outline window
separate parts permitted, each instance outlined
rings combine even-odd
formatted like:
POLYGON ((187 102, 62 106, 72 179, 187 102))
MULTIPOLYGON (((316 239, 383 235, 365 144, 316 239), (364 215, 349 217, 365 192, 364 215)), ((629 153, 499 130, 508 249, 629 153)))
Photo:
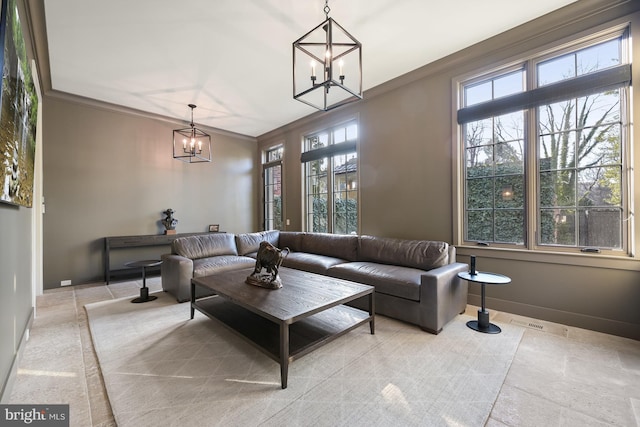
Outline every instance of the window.
POLYGON ((577 45, 538 57, 532 57, 513 67, 461 82, 459 95, 461 107, 458 111, 463 161, 463 215, 461 239, 462 243, 541 249, 621 252, 629 250, 626 243, 629 231, 630 194, 626 185, 625 174, 630 166, 628 124, 629 87, 631 82, 631 69, 626 52, 627 30, 600 37, 597 41, 577 45))
POLYGON ((267 150, 264 155, 263 170, 263 176, 264 190, 263 194, 264 212, 264 230, 282 229, 283 222, 282 207, 282 168, 283 146, 267 150))
MULTIPOLYGON (((525 232, 524 177, 524 112, 520 110, 502 115, 493 116, 465 123, 463 127, 465 131, 466 186, 466 240, 488 242, 523 244, 525 232)), ((524 70, 520 69, 501 76, 485 80, 465 87, 465 99, 468 106, 495 99, 514 93, 521 93, 524 88, 524 70)))
POLYGON ((357 153, 358 127, 354 121, 305 136, 302 160, 304 164, 306 229, 313 232, 326 232, 340 234, 354 234, 358 232, 358 170, 357 153))

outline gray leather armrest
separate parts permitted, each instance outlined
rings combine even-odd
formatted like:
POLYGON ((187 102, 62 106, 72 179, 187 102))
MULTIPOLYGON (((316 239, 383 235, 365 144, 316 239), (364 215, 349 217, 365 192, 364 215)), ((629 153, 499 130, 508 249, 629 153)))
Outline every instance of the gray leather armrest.
POLYGON ((188 258, 172 254, 164 254, 162 257, 161 272, 162 286, 164 291, 169 293, 175 297, 180 303, 190 299, 190 286, 193 275, 193 261, 188 258))
POLYGON ((421 276, 420 297, 420 302, 424 307, 421 311, 420 316, 421 318, 420 323, 423 328, 435 333, 438 333, 446 323, 465 310, 467 304, 468 282, 457 277, 458 272, 468 271, 468 265, 463 263, 452 263, 426 272, 421 276))

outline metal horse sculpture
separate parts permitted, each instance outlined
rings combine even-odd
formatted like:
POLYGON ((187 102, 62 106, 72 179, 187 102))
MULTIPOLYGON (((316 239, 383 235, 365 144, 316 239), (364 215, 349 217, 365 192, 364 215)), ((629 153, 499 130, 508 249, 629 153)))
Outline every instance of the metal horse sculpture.
POLYGON ((260 244, 253 273, 246 278, 246 283, 270 289, 278 289, 282 287, 282 283, 278 274, 278 270, 283 261, 290 252, 289 248, 280 249, 265 240, 260 244))

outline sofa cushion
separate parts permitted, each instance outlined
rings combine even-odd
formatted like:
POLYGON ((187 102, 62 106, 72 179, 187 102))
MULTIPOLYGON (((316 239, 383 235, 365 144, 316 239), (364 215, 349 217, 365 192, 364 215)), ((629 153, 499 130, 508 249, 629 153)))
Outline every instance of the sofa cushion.
POLYGON ((408 240, 367 236, 361 236, 358 251, 358 261, 367 261, 415 268, 424 270, 428 270, 449 264, 448 253, 448 243, 439 241, 408 240))
POLYGON ((333 277, 370 285, 375 287, 375 292, 390 295, 397 297, 416 301, 420 301, 420 292, 421 276, 425 271, 409 267, 405 267, 368 262, 350 262, 330 267, 327 274, 333 277))
POLYGON ((218 256, 195 259, 193 263, 194 268, 193 277, 202 277, 225 271, 253 267, 255 266, 255 260, 249 257, 233 255, 222 255, 218 256))
POLYGON ((300 251, 303 252, 328 256, 342 259, 350 261, 357 261, 358 235, 347 235, 324 233, 304 233, 302 236, 302 243, 300 251))
POLYGON ((281 249, 288 247, 292 251, 301 251, 302 241, 303 232, 290 232, 280 231, 278 245, 275 245, 281 249))
POLYGON ((327 269, 335 265, 347 262, 343 259, 321 255, 302 252, 291 252, 284 260, 282 266, 319 274, 327 274, 327 269))
POLYGON ((236 247, 234 234, 230 233, 215 233, 208 235, 201 235, 176 238, 172 243, 172 253, 188 258, 193 259, 205 258, 213 256, 224 255, 238 255, 236 247))
POLYGON ((269 230, 271 231, 266 231, 251 233, 245 233, 236 235, 235 237, 238 255, 243 255, 256 254, 262 241, 267 241, 277 247, 278 245, 280 230, 269 230))

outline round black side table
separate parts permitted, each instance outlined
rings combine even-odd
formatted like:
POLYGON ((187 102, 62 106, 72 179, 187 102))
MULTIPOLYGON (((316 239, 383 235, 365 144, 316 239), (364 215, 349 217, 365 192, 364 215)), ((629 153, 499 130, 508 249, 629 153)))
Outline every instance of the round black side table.
POLYGON ((146 285, 146 268, 160 265, 163 262, 160 260, 143 260, 139 261, 133 261, 125 263, 125 266, 132 268, 142 268, 142 274, 143 286, 140 290, 140 297, 136 298, 131 301, 133 303, 141 303, 151 301, 157 299, 157 296, 149 296, 149 290, 146 285))
POLYGON ((478 312, 478 320, 466 322, 468 327, 477 331, 485 333, 496 334, 501 332, 501 328, 496 325, 489 322, 489 313, 485 307, 485 285, 502 285, 510 283, 511 279, 506 276, 494 273, 482 272, 476 272, 476 274, 472 274, 469 272, 461 272, 457 274, 461 279, 481 284, 481 308, 478 312))

